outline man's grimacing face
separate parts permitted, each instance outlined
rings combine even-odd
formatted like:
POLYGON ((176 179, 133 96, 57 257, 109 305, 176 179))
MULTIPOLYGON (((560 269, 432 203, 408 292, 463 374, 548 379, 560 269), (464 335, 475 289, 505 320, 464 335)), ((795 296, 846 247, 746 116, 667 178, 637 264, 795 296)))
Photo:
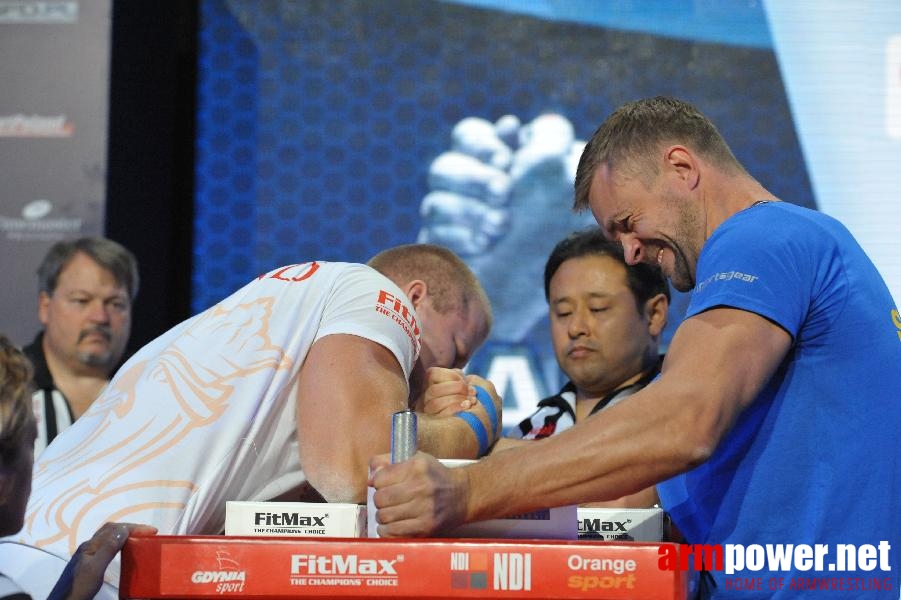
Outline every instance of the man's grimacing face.
POLYGON ((641 262, 658 265, 677 290, 687 292, 694 288, 697 261, 703 241, 703 228, 688 199, 667 178, 667 172, 658 175, 649 187, 637 177, 627 177, 614 172, 604 162, 594 173, 589 193, 589 205, 595 218, 608 237, 621 242, 629 265, 641 262))

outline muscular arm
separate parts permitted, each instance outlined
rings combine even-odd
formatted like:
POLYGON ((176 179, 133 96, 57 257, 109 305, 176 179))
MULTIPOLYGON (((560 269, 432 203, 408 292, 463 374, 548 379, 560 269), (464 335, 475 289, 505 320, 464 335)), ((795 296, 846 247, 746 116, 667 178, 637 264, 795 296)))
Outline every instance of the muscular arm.
POLYGON ((788 351, 792 340, 786 331, 754 313, 721 307, 693 316, 680 326, 668 351, 661 379, 624 401, 562 433, 509 452, 500 452, 469 468, 468 521, 517 511, 589 500, 608 500, 630 494, 687 470, 707 460, 740 413, 755 399, 788 351), (508 494, 509 490, 530 489, 530 494, 508 494))
POLYGON ((470 466, 447 470, 422 453, 403 464, 386 467, 384 457, 375 457, 372 462, 380 536, 428 535, 465 522, 493 518, 549 506, 609 500, 631 494, 687 470, 707 460, 742 410, 756 398, 789 350, 792 340, 786 331, 758 315, 734 309, 716 308, 688 319, 680 327, 668 351, 661 378, 629 398, 559 434, 491 455, 470 466))
MULTIPOLYGON (((297 425, 301 462, 306 475, 313 488, 327 500, 333 502, 360 502, 364 501, 370 456, 390 451, 391 414, 407 407, 409 392, 402 370, 393 353, 383 346, 366 338, 347 334, 327 335, 314 343, 300 371, 297 392, 297 425)), ((477 441, 461 419, 435 418, 419 414, 419 448, 427 453, 448 458, 476 458, 477 441)))
MULTIPOLYGON (((652 485, 637 492, 615 499, 597 502, 580 502, 581 506, 605 508, 647 508, 655 506, 659 501, 656 491, 656 488, 652 485)), ((533 443, 538 440, 509 438, 503 437, 498 439, 491 451, 491 454, 524 446, 533 443)))

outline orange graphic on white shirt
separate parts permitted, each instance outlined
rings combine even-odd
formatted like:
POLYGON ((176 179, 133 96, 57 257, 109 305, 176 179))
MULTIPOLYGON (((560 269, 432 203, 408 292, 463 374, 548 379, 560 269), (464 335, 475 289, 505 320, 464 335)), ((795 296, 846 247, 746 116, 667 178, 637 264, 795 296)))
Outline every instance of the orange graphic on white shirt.
MULTIPOLYGON (((235 419, 251 418, 265 390, 257 388, 249 395, 246 389, 235 399, 235 387, 253 377, 270 381, 277 371, 291 369, 294 363, 281 347, 271 342, 269 332, 274 297, 266 297, 230 308, 214 307, 192 324, 157 355, 141 360, 121 371, 80 420, 82 439, 64 438, 71 446, 41 462, 35 474, 34 489, 38 496, 27 514, 26 531, 47 528, 48 534, 34 541, 34 545, 42 546, 65 540, 70 552, 92 532, 83 531, 81 525, 90 516, 89 523, 129 520, 130 515, 150 509, 171 510, 175 520, 196 488, 193 476, 209 456, 184 456, 173 469, 173 448, 190 435, 192 440, 214 435, 203 429, 217 422, 235 402, 240 400, 235 419)), ((205 446, 202 441, 196 446, 202 453, 205 446)))

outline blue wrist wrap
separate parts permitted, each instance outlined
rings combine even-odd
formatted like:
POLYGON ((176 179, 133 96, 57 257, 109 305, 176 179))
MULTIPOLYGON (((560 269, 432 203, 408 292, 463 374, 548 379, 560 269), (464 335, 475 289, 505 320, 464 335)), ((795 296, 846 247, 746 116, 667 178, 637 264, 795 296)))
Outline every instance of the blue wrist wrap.
POLYGON ((487 451, 489 442, 487 432, 481 420, 474 414, 467 412, 457 412, 454 416, 461 418, 468 424, 475 434, 477 439, 479 448, 478 453, 479 456, 483 456, 487 451))
POLYGON ((488 415, 492 431, 492 435, 496 435, 498 431, 498 415, 493 403, 492 399, 486 389, 480 386, 474 386, 476 391, 476 396, 488 415))

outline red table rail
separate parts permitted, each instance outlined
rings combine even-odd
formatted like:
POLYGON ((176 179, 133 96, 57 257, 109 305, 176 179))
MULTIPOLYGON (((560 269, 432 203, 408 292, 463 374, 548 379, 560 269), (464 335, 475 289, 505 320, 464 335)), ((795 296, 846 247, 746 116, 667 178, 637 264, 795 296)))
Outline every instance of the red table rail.
POLYGON ((123 548, 120 593, 121 598, 199 598, 233 596, 266 599, 309 597, 322 598, 412 598, 427 600, 466 598, 625 599, 684 600, 686 586, 684 573, 659 569, 660 543, 521 540, 446 539, 330 539, 209 536, 132 536, 123 548))

